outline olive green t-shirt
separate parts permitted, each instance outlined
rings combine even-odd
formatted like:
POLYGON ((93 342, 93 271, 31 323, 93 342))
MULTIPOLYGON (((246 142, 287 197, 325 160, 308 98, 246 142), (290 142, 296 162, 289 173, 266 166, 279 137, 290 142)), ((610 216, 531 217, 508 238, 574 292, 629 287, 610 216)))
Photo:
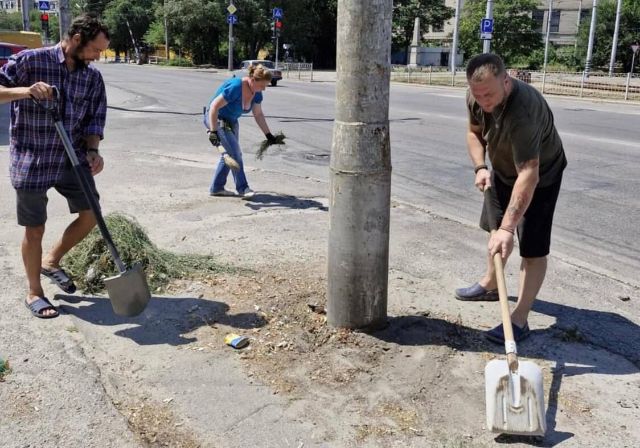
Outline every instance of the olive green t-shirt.
POLYGON ((512 77, 513 88, 504 106, 499 106, 491 113, 484 113, 469 90, 467 96, 470 124, 482 127, 482 137, 486 143, 486 148, 490 162, 499 179, 509 185, 513 185, 517 177, 516 165, 539 157, 539 187, 549 186, 559 180, 567 163, 561 140, 555 127, 553 114, 543 96, 533 87, 512 77))

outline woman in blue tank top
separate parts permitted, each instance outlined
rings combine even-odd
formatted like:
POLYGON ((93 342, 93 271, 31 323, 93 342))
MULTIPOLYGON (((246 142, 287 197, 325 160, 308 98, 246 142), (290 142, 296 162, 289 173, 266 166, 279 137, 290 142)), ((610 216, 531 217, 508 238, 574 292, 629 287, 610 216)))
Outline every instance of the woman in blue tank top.
POLYGON ((254 193, 249 186, 245 175, 241 149, 239 145, 239 127, 238 120, 242 114, 252 112, 256 122, 269 141, 275 140, 269 129, 261 107, 263 97, 261 93, 271 81, 272 75, 268 69, 259 64, 250 66, 247 77, 229 79, 222 84, 211 98, 204 114, 204 121, 210 141, 222 154, 215 171, 209 191, 212 196, 236 196, 235 192, 224 189, 230 169, 233 174, 236 190, 238 195, 245 198, 253 197, 254 193))

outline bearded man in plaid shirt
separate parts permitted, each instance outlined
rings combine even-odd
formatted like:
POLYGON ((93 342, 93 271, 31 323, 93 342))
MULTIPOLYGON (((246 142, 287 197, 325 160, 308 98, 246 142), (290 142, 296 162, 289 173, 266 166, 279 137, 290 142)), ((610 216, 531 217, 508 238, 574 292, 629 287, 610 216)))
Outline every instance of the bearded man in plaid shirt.
POLYGON ((26 227, 22 245, 22 255, 28 282, 28 292, 25 303, 34 316, 41 318, 58 317, 58 311, 43 294, 40 276, 44 275, 52 280, 66 293, 74 293, 76 288, 73 282, 60 267, 61 258, 86 236, 97 223, 55 129, 53 119, 33 102, 32 98, 48 103, 53 97, 52 85, 59 89, 62 121, 77 153, 82 169, 86 170, 93 194, 99 199, 92 176, 102 171, 104 162, 97 148, 103 135, 106 116, 106 96, 104 83, 100 72, 89 64, 100 57, 100 53, 109 46, 109 32, 105 25, 92 16, 83 15, 73 21, 63 41, 56 46, 23 51, 10 59, 0 70, 0 103, 11 102, 10 145, 10 175, 12 184, 16 191, 18 224, 26 227), (47 191, 53 187, 66 198, 71 212, 78 215, 48 253, 43 257, 42 243, 47 217, 47 191))

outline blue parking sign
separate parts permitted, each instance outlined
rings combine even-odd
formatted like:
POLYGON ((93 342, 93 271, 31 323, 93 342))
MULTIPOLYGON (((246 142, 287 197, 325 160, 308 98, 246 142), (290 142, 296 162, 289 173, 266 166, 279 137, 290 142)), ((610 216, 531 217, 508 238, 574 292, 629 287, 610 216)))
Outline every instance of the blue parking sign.
POLYGON ((485 18, 481 20, 481 33, 492 33, 493 31, 493 19, 491 19, 485 18))

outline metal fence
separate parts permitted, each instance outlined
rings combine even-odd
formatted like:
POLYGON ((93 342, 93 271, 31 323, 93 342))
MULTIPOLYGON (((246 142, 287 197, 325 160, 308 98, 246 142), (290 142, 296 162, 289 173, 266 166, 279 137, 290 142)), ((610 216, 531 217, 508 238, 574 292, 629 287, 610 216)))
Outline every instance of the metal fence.
MULTIPOLYGON (((549 94, 582 97, 614 99, 632 101, 640 101, 640 74, 615 74, 610 77, 607 73, 565 72, 545 72, 518 70, 509 70, 512 76, 530 84, 545 94, 549 94)), ((420 84, 463 87, 467 85, 464 67, 454 72, 442 67, 424 67, 392 66, 391 81, 420 84)))
POLYGON ((300 63, 287 62, 283 63, 279 63, 278 67, 282 72, 284 78, 291 78, 295 79, 313 81, 313 63, 300 63))

